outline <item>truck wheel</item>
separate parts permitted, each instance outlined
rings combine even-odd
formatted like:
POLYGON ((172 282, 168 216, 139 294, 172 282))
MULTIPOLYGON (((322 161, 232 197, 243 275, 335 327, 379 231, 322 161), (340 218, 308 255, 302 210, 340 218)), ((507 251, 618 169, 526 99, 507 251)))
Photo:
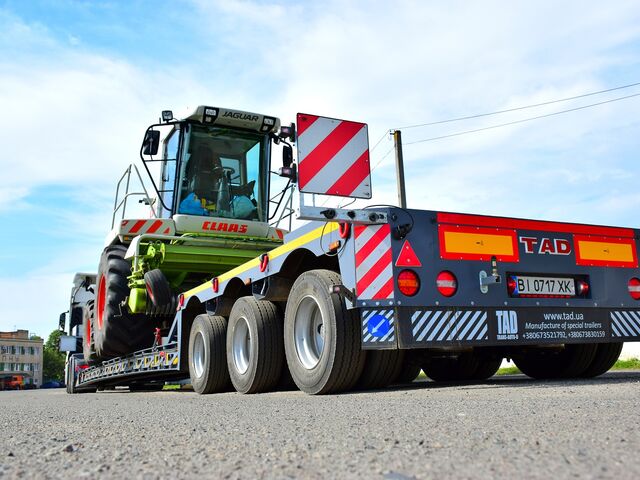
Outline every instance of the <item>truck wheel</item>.
POLYGON ((503 358, 480 357, 478 360, 479 364, 477 369, 470 378, 476 380, 486 380, 494 376, 499 369, 502 363, 503 358))
POLYGON ((354 310, 347 310, 344 296, 339 293, 332 293, 330 288, 341 283, 341 276, 333 271, 323 270, 313 270, 304 273, 297 278, 290 292, 285 312, 284 331, 284 342, 286 357, 290 372, 296 385, 303 391, 310 394, 323 394, 347 390, 353 387, 360 375, 364 366, 365 354, 360 347, 360 332, 359 317, 354 310))
POLYGON ((423 370, 428 377, 437 382, 444 381, 455 381, 470 380, 474 379, 474 375, 478 369, 480 363, 477 357, 470 353, 464 353, 455 358, 433 358, 423 366, 423 370))
POLYGON ((74 357, 70 356, 67 361, 65 371, 65 376, 66 392, 69 394, 76 394, 75 387, 75 376, 74 378, 75 362, 74 357))
POLYGON ((130 353, 136 350, 152 346, 153 340, 153 331, 146 316, 130 314, 123 304, 130 292, 127 278, 131 273, 130 263, 124 259, 126 247, 122 245, 114 245, 106 248, 103 252, 98 269, 96 302, 93 326, 93 334, 96 356, 100 359, 108 358, 130 353))
POLYGON ((519 358, 514 358, 514 362, 519 369, 526 375, 536 379, 553 379, 579 377, 585 372, 595 357, 597 344, 567 344, 561 352, 557 353, 546 352, 542 349, 531 351, 519 358))
POLYGON ((608 343, 606 344, 597 344, 596 353, 591 363, 581 375, 582 377, 589 378, 595 377, 607 372, 617 361, 621 353, 623 347, 623 343, 608 343))
POLYGON ((241 393, 255 393, 269 391, 276 387, 281 377, 284 361, 283 328, 282 319, 275 304, 268 301, 259 301, 251 296, 239 298, 234 304, 229 317, 226 339, 226 360, 231 381, 236 390, 241 393))
POLYGON ((94 360, 96 358, 94 346, 93 331, 94 301, 90 299, 83 307, 82 329, 83 335, 82 343, 83 347, 83 356, 86 361, 94 360))
POLYGON ((395 382, 399 384, 404 384, 413 382, 419 375, 422 369, 421 366, 423 354, 420 350, 407 350, 405 352, 403 365, 400 373, 395 382))
POLYGON ((227 321, 224 317, 201 314, 196 317, 191 328, 189 339, 189 371, 192 385, 195 392, 202 394, 216 393, 228 390, 230 380, 226 360, 226 341, 227 321))
POLYGON ((383 388, 395 382, 400 375, 404 359, 404 350, 370 350, 366 352, 366 358, 363 371, 357 383, 356 387, 360 389, 374 389, 383 388))

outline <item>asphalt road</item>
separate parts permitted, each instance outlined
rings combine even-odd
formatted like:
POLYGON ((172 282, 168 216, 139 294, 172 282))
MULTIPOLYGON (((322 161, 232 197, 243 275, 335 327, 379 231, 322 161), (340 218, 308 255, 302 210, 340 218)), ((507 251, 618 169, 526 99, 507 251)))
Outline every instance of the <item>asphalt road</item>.
POLYGON ((594 380, 575 382, 539 382, 520 376, 502 377, 474 385, 438 385, 428 382, 383 391, 314 397, 294 391, 249 396, 233 393, 205 396, 187 392, 107 392, 69 396, 62 390, 0 392, 0 479, 11 478, 309 478, 454 479, 467 478, 640 478, 640 399, 640 372, 614 372, 594 380))

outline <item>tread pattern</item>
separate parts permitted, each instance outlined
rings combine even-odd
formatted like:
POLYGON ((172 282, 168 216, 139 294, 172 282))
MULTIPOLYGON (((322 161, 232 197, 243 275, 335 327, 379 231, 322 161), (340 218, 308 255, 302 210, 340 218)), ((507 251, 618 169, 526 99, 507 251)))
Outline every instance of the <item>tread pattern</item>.
POLYGON ((237 391, 249 394, 270 391, 276 387, 281 377, 284 360, 283 327, 282 317, 276 305, 269 301, 258 301, 252 296, 245 296, 236 301, 230 314, 229 325, 227 331, 227 362, 232 382, 237 391), (250 324, 250 330, 254 329, 256 334, 250 336, 251 345, 251 355, 258 357, 249 359, 249 368, 243 376, 236 369, 233 358, 233 329, 235 322, 242 317, 250 324))
POLYGON ((581 376, 588 369, 596 354, 597 344, 567 344, 563 350, 558 353, 546 352, 543 349, 531 351, 521 357, 513 359, 515 364, 525 375, 538 379, 549 379, 572 378, 581 376))
POLYGON ((402 372, 404 364, 405 350, 370 350, 366 352, 366 358, 364 368, 360 377, 357 383, 357 387, 361 389, 369 389, 384 388, 397 380, 402 372))
POLYGON ((596 352, 591 363, 581 375, 583 378, 592 378, 606 373, 617 361, 621 353, 624 343, 607 343, 605 344, 597 344, 596 352))
POLYGON ((83 307, 83 313, 82 328, 83 336, 82 343, 84 359, 88 361, 96 359, 94 343, 94 331, 93 327, 94 323, 94 300, 89 300, 83 307), (89 332, 89 339, 85 338, 89 332))
POLYGON ((207 394, 227 391, 230 383, 230 379, 226 362, 226 343, 227 321, 224 317, 205 314, 197 315, 191 328, 189 344, 189 367, 191 374, 191 382, 194 389, 197 393, 207 394), (209 356, 205 358, 204 372, 202 380, 195 378, 191 362, 193 345, 197 332, 201 332, 205 343, 208 347, 209 356))
POLYGON ((310 285, 320 286, 319 291, 322 297, 315 300, 326 305, 329 311, 329 318, 324 320, 327 324, 326 328, 336 328, 333 333, 334 345, 325 344, 325 352, 333 352, 333 357, 327 359, 320 381, 312 386, 296 371, 301 368, 293 342, 292 333, 285 339, 285 343, 289 368, 296 384, 301 390, 311 394, 326 394, 349 390, 356 384, 364 367, 365 354, 360 345, 360 321, 357 311, 346 309, 345 298, 341 293, 330 293, 330 287, 341 283, 341 277, 338 273, 328 270, 312 270, 302 274, 296 279, 289 295, 285 317, 285 330, 293 329, 294 313, 289 310, 296 301, 301 292, 310 285))
MULTIPOLYGON (((99 321, 94 321, 94 342, 97 358, 104 359, 113 357, 151 346, 153 342, 153 329, 150 319, 144 315, 132 315, 121 305, 130 293, 127 277, 132 273, 130 263, 124 259, 126 247, 122 245, 113 245, 106 248, 103 252, 98 270, 97 283, 99 285, 104 275, 106 284, 105 304, 102 329, 99 328, 99 321)), ((94 318, 98 315, 97 309, 94 318)))

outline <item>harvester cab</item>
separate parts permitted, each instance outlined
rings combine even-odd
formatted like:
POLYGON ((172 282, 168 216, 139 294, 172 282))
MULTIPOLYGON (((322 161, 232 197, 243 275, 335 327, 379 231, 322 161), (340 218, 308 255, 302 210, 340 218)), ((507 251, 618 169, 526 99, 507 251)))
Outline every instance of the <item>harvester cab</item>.
MULTIPOLYGON (((179 294, 215 276, 228 271, 282 244, 286 230, 279 228, 280 221, 290 219, 293 212, 291 205, 292 189, 290 185, 274 197, 269 198, 272 144, 283 144, 285 166, 291 167, 291 148, 286 139, 293 137, 293 128, 281 128, 279 119, 271 116, 216 107, 200 106, 183 118, 175 119, 171 111, 163 111, 161 121, 147 128, 140 150, 140 157, 153 187, 148 191, 137 167, 131 165, 118 182, 110 234, 98 268, 95 319, 91 335, 85 343, 85 358, 109 358, 137 348, 149 346, 154 338, 148 333, 165 327, 174 314, 179 294), (151 208, 150 216, 126 217, 127 204, 135 196, 151 208), (143 191, 130 191, 136 182, 143 191), (268 208, 274 205, 271 216, 268 208)), ((292 176, 290 167, 281 176, 292 176)))

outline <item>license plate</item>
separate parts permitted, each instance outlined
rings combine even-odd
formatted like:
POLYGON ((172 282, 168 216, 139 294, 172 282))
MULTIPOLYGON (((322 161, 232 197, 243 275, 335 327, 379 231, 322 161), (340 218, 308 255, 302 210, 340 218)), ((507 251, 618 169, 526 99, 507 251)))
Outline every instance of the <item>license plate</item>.
POLYGON ((563 297, 576 296, 575 289, 575 280, 571 278, 545 277, 515 275, 511 277, 515 283, 515 288, 512 293, 513 296, 547 296, 552 297, 559 296, 563 297))

